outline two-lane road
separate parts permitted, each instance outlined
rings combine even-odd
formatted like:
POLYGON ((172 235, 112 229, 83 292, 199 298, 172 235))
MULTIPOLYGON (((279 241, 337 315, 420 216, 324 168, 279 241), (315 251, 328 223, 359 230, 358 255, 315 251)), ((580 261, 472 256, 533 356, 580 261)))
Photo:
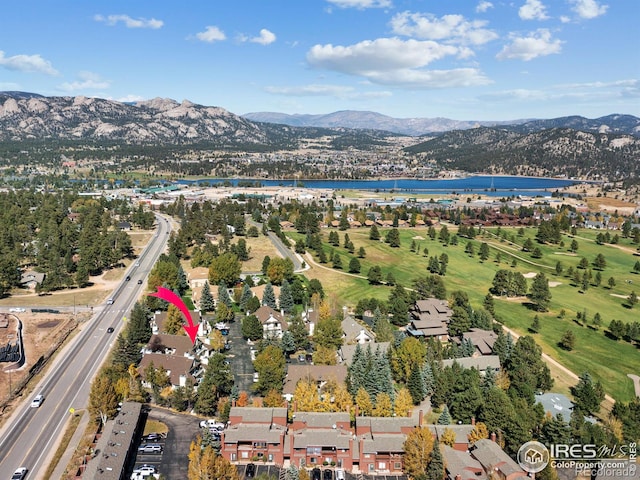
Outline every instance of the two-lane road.
POLYGON ((32 394, 15 412, 0 432, 0 478, 9 478, 15 469, 22 466, 29 469, 28 479, 42 478, 48 465, 48 458, 54 453, 69 416, 69 410, 83 408, 87 406, 91 381, 105 359, 123 324, 123 318, 133 307, 146 283, 145 278, 166 246, 170 227, 168 220, 158 216, 158 227, 154 236, 137 261, 128 271, 129 281, 123 280, 114 291, 106 305, 90 320, 83 327, 81 331, 58 356, 32 394), (40 408, 30 408, 31 400, 36 394, 43 394, 45 398, 40 408), (110 327, 114 328, 114 332, 110 334, 105 331, 110 327))

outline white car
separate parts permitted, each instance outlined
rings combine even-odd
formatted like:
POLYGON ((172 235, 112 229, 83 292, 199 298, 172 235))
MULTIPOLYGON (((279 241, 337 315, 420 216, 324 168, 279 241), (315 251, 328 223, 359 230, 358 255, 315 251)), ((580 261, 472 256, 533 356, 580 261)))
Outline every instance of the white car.
POLYGON ((152 465, 146 465, 146 464, 134 469, 133 473, 143 474, 141 475, 146 476, 151 475, 156 473, 156 467, 152 465))
POLYGON ((36 408, 40 407, 44 400, 44 396, 41 394, 37 395, 36 396, 32 401, 31 406, 31 408, 36 408))
POLYGON ((9 309, 9 312, 14 313, 22 313, 26 312, 26 310, 25 308, 13 307, 9 309))
POLYGON ((19 467, 21 468, 16 469, 11 478, 11 480, 20 480, 24 479, 28 470, 24 467, 19 467))
POLYGON ((200 423, 200 427, 203 428, 208 428, 211 430, 216 430, 220 431, 224 429, 225 428, 225 424, 217 421, 214 419, 210 419, 206 420, 202 420, 200 423))

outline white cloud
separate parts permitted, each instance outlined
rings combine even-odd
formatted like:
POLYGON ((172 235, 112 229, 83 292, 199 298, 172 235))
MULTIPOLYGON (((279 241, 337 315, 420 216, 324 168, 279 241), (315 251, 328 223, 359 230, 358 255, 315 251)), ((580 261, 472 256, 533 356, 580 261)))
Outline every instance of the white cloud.
POLYGON ((97 90, 106 89, 110 87, 110 82, 102 79, 98 74, 85 71, 78 74, 79 80, 72 82, 65 82, 57 87, 60 90, 67 92, 74 92, 84 90, 97 90))
POLYGON ((559 18, 562 24, 563 23, 569 23, 571 21, 570 17, 562 15, 559 18))
POLYGON ((136 95, 130 94, 123 97, 120 97, 115 100, 124 103, 132 103, 142 101, 146 99, 146 98, 139 95, 136 95))
POLYGON ((493 8, 493 4, 490 2, 485 0, 481 0, 477 6, 476 7, 476 12, 479 13, 483 13, 487 11, 488 9, 493 8))
POLYGON ((257 43, 263 45, 268 45, 276 41, 276 35, 270 31, 266 29, 260 29, 260 35, 249 39, 250 42, 257 43))
POLYGON ((94 16, 94 21, 102 22, 110 26, 114 26, 121 22, 128 28, 145 28, 158 29, 165 25, 163 21, 152 18, 151 19, 141 18, 135 19, 127 15, 111 15, 105 16, 98 14, 94 16))
POLYGON ((546 14, 546 6, 539 0, 526 0, 525 4, 520 7, 519 11, 519 15, 521 19, 526 20, 545 20, 550 17, 546 14))
POLYGON ((502 50, 496 56, 497 60, 512 59, 519 59, 524 61, 528 61, 540 56, 560 53, 563 42, 557 39, 552 39, 550 31, 546 29, 539 29, 525 37, 521 37, 511 36, 511 43, 504 46, 502 50))
POLYGON ((389 97, 393 94, 388 91, 358 92, 352 87, 335 85, 317 84, 309 84, 311 85, 278 87, 272 86, 265 87, 265 91, 269 93, 287 96, 328 96, 343 99, 365 99, 389 97))
POLYGON ((51 62, 42 58, 39 54, 33 55, 17 55, 9 57, 6 57, 4 52, 0 50, 0 66, 1 66, 9 70, 33 73, 42 73, 54 76, 60 73, 52 66, 51 62))
POLYGON ((216 41, 222 41, 226 39, 226 36, 222 30, 215 26, 207 26, 204 32, 200 32, 195 35, 198 40, 209 43, 212 43, 216 41))
POLYGON ((587 19, 591 19, 599 16, 605 14, 608 8, 608 5, 599 5, 596 0, 572 0, 573 5, 575 6, 571 9, 576 12, 580 18, 587 19))
POLYGON ((391 0, 327 0, 328 2, 341 8, 356 8, 360 9, 373 8, 384 8, 393 6, 391 0))
POLYGON ((433 41, 403 40, 396 38, 381 38, 373 41, 365 41, 349 46, 315 45, 307 52, 307 60, 311 66, 356 76, 360 76, 374 83, 388 85, 409 86, 417 88, 437 88, 453 86, 463 86, 485 84, 490 81, 475 68, 429 71, 422 68, 430 63, 448 56, 467 57, 471 50, 450 45, 444 45, 433 41))
POLYGON ((482 45, 499 37, 494 31, 484 28, 488 22, 482 20, 467 21, 462 15, 445 15, 439 18, 429 14, 402 12, 394 16, 390 23, 394 33, 407 36, 430 40, 441 40, 456 43, 482 45))

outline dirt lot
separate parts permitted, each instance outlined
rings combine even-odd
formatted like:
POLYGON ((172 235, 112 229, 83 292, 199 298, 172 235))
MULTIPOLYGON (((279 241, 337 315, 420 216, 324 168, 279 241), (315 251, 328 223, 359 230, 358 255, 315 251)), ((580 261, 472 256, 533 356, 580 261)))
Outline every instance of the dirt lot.
MULTIPOLYGON (((28 312, 7 315, 8 323, 8 328, 0 328, 0 345, 6 345, 9 341, 13 344, 16 340, 17 324, 18 317, 23 323, 23 338, 26 357, 26 363, 22 368, 9 371, 14 365, 5 363, 0 364, 0 404, 7 400, 10 386, 15 391, 16 386, 27 376, 30 369, 38 360, 41 356, 46 354, 66 336, 69 332, 75 329, 76 323, 72 313, 61 313, 57 314, 45 313, 34 313, 28 312)), ((76 316, 80 321, 89 314, 80 314, 76 316)), ((0 424, 3 416, 0 412, 0 424)))

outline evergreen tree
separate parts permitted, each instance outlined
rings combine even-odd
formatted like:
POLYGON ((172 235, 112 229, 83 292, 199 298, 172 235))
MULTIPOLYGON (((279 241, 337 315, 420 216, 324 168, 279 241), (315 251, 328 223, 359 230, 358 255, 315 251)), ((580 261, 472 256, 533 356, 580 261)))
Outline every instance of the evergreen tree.
POLYGON ((279 300, 279 306, 285 313, 289 314, 293 312, 295 305, 291 289, 289 282, 285 278, 281 286, 279 300))
POLYGON ((307 348, 310 343, 307 329, 300 315, 294 316, 289 326, 288 332, 289 331, 293 337, 294 343, 296 347, 296 350, 303 350, 307 348))
POLYGON ((351 273, 360 273, 361 267, 361 265, 359 261, 356 257, 353 257, 350 261, 349 265, 348 270, 351 273))
POLYGON ((291 332, 287 330, 283 334, 281 339, 281 343, 282 349, 286 355, 290 355, 296 351, 296 346, 295 341, 291 332))
POLYGON ((333 254, 332 260, 333 268, 336 269, 342 269, 342 262, 341 257, 337 252, 333 254))
POLYGON ((369 234, 369 239, 372 240, 379 240, 380 238, 380 234, 376 225, 374 223, 371 228, 369 234))
POLYGON ((228 292, 226 283, 221 281, 218 285, 218 305, 225 304, 229 309, 232 305, 232 301, 230 297, 228 292))
POLYGON ((364 259, 366 256, 366 252, 364 248, 365 247, 360 247, 358 251, 358 257, 362 259, 364 259))
POLYGON ((534 333, 539 333, 541 327, 540 322, 538 315, 535 315, 534 319, 531 326, 529 328, 530 331, 534 333))
POLYGON ((388 231, 386 235, 385 240, 390 246, 395 248, 399 248, 401 244, 399 232, 397 228, 392 228, 392 229, 388 231))
POLYGON ((450 425, 452 421, 451 415, 450 415, 448 407, 445 405, 442 412, 437 421, 438 425, 450 425))
POLYGON ((143 303, 136 302, 131 312, 129 323, 127 330, 127 341, 134 345, 146 345, 151 337, 152 333, 150 318, 150 312, 143 303))
POLYGON ((250 315, 243 318, 242 321, 241 332, 243 337, 255 341, 262 339, 264 334, 264 330, 262 325, 258 319, 255 315, 250 315))
POLYGON ((431 365, 426 361, 421 370, 425 392, 426 396, 432 395, 435 389, 435 380, 431 365))
POLYGON ((245 280, 240 298, 240 308, 244 310, 247 308, 247 304, 252 297, 254 296, 248 283, 245 280))
POLYGON ((200 309, 203 314, 214 311, 215 309, 215 304, 214 299, 211 293, 210 287, 208 281, 205 281, 201 294, 200 305, 200 309))
POLYGON ((427 395, 425 387, 421 370, 416 364, 412 369, 407 383, 407 387, 412 398, 414 405, 418 405, 427 395))
POLYGON ((444 476, 444 464, 442 456, 439 445, 439 442, 434 442, 434 447, 431 455, 431 459, 428 465, 426 472, 426 480, 442 480, 444 476))
POLYGON ((265 287, 261 303, 274 309, 277 309, 275 294, 272 286, 270 282, 268 282, 265 287))
POLYGON ((263 275, 267 275, 267 271, 271 260, 269 256, 266 256, 263 258, 261 270, 263 274, 263 275))
POLYGON ((375 284, 380 284, 382 281, 382 272, 379 266, 375 265, 369 269, 367 277, 370 284, 377 285, 375 284))
POLYGON ((577 385, 571 389, 574 396, 577 408, 589 414, 595 414, 599 412, 601 403, 604 399, 604 391, 600 382, 594 382, 589 372, 584 372, 580 377, 580 379, 577 385))
POLYGON ((551 297, 548 281, 544 273, 540 272, 534 277, 530 292, 528 296, 535 305, 537 311, 541 311, 543 312, 547 310, 551 297))

